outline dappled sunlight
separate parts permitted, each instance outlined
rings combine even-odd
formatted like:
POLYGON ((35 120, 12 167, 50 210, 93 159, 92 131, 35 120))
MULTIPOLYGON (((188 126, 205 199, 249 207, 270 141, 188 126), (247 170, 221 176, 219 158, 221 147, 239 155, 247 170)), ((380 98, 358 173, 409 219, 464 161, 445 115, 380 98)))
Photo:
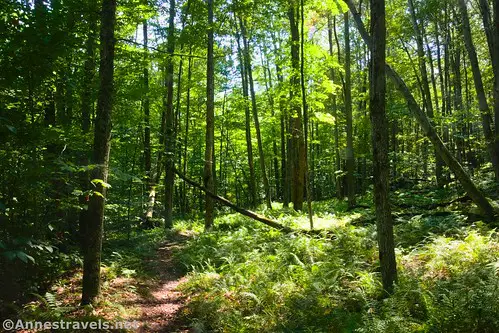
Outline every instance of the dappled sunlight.
MULTIPOLYGON (((178 261, 183 263, 190 272, 180 288, 189 298, 188 311, 196 326, 205 330, 218 329, 233 331, 243 327, 250 331, 268 332, 301 330, 328 327, 334 331, 357 329, 361 331, 378 332, 375 327, 399 327, 394 332, 405 327, 422 328, 421 320, 427 320, 432 327, 452 327, 449 321, 440 322, 453 310, 439 300, 446 295, 455 296, 441 286, 439 281, 447 281, 447 288, 459 288, 460 279, 468 279, 473 271, 484 270, 484 275, 478 275, 472 284, 487 282, 499 285, 496 264, 499 253, 497 234, 476 226, 466 227, 459 223, 454 224, 460 232, 448 234, 453 236, 428 236, 426 227, 420 232, 427 237, 412 238, 412 251, 398 251, 401 276, 395 294, 385 302, 378 302, 382 288, 378 269, 375 226, 355 227, 349 223, 362 217, 362 212, 352 212, 338 217, 332 214, 322 214, 315 220, 333 233, 327 238, 298 235, 286 235, 235 215, 223 216, 215 221, 215 229, 209 233, 200 234, 187 242, 186 246, 175 254, 178 261), (397 320, 391 317, 391 313, 400 313, 397 320)), ((414 232, 414 221, 399 230, 399 239, 404 239, 414 232)), ((285 217, 295 221, 296 225, 307 224, 306 215, 285 217)), ((482 296, 491 299, 499 295, 492 289, 482 296)), ((469 313, 461 319, 473 321, 475 313, 469 313)), ((428 226, 434 228, 439 222, 433 221, 428 226)), ((490 306, 487 313, 496 311, 490 306)))

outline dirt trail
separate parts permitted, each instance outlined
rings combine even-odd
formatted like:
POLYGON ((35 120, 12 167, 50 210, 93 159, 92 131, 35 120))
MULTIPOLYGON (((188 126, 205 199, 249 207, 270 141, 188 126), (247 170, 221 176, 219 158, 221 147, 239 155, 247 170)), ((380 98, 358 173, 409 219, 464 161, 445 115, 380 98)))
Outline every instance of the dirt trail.
POLYGON ((157 252, 157 256, 155 259, 157 264, 156 268, 159 278, 157 282, 150 286, 147 286, 140 292, 142 296, 140 307, 143 315, 137 320, 142 324, 138 332, 190 332, 188 324, 182 314, 182 309, 186 306, 186 301, 182 293, 176 290, 177 286, 185 280, 180 269, 176 266, 172 259, 172 252, 177 248, 181 247, 188 238, 186 235, 176 235, 174 239, 168 241, 161 245, 157 252))

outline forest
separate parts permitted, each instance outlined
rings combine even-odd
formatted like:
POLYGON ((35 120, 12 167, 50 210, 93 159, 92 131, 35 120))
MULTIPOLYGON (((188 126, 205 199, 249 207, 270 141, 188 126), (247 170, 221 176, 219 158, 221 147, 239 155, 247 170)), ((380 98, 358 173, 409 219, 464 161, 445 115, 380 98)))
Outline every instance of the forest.
POLYGON ((0 319, 4 332, 51 332, 61 329, 74 332, 405 332, 499 332, 499 38, 499 0, 0 0, 0 319), (129 326, 86 326, 104 323, 133 323, 129 326))

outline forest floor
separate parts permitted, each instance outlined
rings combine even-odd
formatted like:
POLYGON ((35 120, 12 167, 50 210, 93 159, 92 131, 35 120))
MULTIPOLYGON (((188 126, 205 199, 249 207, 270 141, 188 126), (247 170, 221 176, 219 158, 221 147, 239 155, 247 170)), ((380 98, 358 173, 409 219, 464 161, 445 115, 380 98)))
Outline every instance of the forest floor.
MULTIPOLYGON (((168 232, 166 236, 162 227, 137 234, 130 239, 123 237, 108 240, 108 246, 104 248, 103 266, 101 271, 102 285, 101 297, 95 307, 88 306, 80 307, 82 270, 78 269, 57 280, 46 292, 40 295, 34 294, 34 299, 17 311, 19 319, 26 321, 57 322, 61 320, 68 322, 107 322, 112 324, 116 322, 126 322, 135 327, 134 332, 190 332, 189 323, 186 316, 188 297, 178 290, 178 286, 186 281, 185 269, 180 262, 174 260, 173 252, 180 252, 185 244, 192 236, 192 232, 185 230, 168 232)), ((102 330, 97 332, 130 332, 130 330, 102 330)), ((18 332, 38 332, 41 330, 20 330, 18 332)), ((74 329, 70 332, 87 332, 88 330, 74 329)))
MULTIPOLYGON (((422 188, 392 192, 395 238, 399 279, 395 293, 386 300, 379 296, 383 294, 380 278, 374 209, 368 205, 373 200, 369 194, 359 199, 359 208, 348 210, 344 201, 328 200, 314 203, 314 225, 320 232, 311 236, 300 232, 284 233, 237 214, 221 211, 211 232, 203 232, 203 219, 177 219, 173 230, 167 231, 160 227, 150 230, 137 230, 128 235, 110 228, 103 247, 102 298, 95 308, 79 307, 81 291, 81 268, 59 279, 45 293, 23 307, 20 317, 26 320, 49 321, 57 320, 94 322, 98 320, 137 322, 140 332, 363 332, 383 333, 416 332, 499 332, 499 234, 497 223, 483 223, 473 211, 477 209, 460 191, 451 188, 444 191, 422 188)), ((267 217, 296 230, 309 229, 307 215, 275 204, 274 209, 261 211, 267 217)), ((487 192, 494 205, 499 206, 499 196, 495 185, 487 192)))
POLYGON ((157 255, 154 261, 155 270, 158 275, 158 280, 146 287, 142 289, 140 304, 141 316, 137 319, 140 324, 139 332, 189 332, 189 326, 182 314, 182 310, 185 308, 186 298, 181 292, 177 290, 180 283, 187 281, 182 271, 173 260, 172 252, 179 250, 188 238, 187 235, 177 234, 173 237, 160 245, 157 251, 157 255))

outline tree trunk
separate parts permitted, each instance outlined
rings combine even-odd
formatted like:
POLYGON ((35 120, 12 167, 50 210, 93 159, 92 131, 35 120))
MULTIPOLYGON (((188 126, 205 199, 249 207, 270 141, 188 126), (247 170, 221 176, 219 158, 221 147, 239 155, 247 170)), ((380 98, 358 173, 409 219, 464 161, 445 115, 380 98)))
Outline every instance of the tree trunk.
POLYGON ((153 216, 155 197, 155 185, 152 173, 151 154, 150 108, 149 89, 149 72, 148 27, 147 18, 143 22, 143 32, 144 54, 144 58, 145 62, 143 71, 144 79, 144 97, 143 101, 144 117, 144 168, 147 186, 147 192, 149 195, 145 216, 145 224, 147 227, 151 227, 151 220, 153 216))
POLYGON ((265 201, 268 208, 272 210, 270 188, 266 171, 265 157, 263 149, 263 145, 261 135, 260 124, 259 120, 257 107, 255 90, 254 88, 253 73, 250 54, 250 49, 249 44, 247 38, 247 34, 245 25, 241 18, 238 19, 240 24, 243 41, 243 52, 246 70, 248 78, 249 85, 251 98, 252 112, 254 121, 258 147, 259 157, 259 162, 262 175, 262 179, 264 187, 265 195, 265 201))
MULTIPOLYGON (((281 167, 281 184, 283 200, 283 207, 289 207, 291 190, 290 185, 290 170, 288 167, 289 138, 288 137, 287 121, 286 96, 280 91, 279 96, 280 126, 280 139, 281 167)), ((279 60, 275 62, 276 73, 279 85, 281 89, 284 83, 281 67, 278 64, 279 60)), ((274 46, 274 51, 276 54, 278 49, 274 34, 272 34, 272 39, 274 46)))
POLYGON ((254 168, 253 151, 250 122, 251 117, 250 113, 249 104, 249 97, 246 66, 244 61, 243 52, 240 44, 240 40, 239 36, 236 37, 237 42, 239 62, 240 71, 242 83, 242 89, 244 102, 245 120, 245 133, 247 153, 248 165, 250 175, 248 179, 248 186, 250 194, 250 207, 255 208, 257 205, 258 200, 257 191, 255 171, 254 168))
MULTIPOLYGON (((331 104, 333 118, 335 119, 334 128, 334 154, 335 168, 334 176, 336 191, 337 198, 341 198, 341 177, 338 177, 337 173, 341 171, 340 155, 339 150, 339 130, 337 113, 336 92, 333 92, 331 96, 331 104)), ((333 54, 333 30, 337 27, 333 23, 335 19, 334 17, 332 21, 330 14, 328 17, 328 33, 329 49, 329 53, 332 58, 333 54)), ((335 82, 335 72, 334 68, 330 68, 330 76, 333 82, 335 82)))
POLYGON ((218 201, 224 205, 229 207, 241 214, 263 223, 271 227, 279 230, 283 232, 288 233, 293 232, 293 229, 282 225, 264 216, 243 208, 239 207, 227 199, 216 194, 204 186, 190 179, 176 171, 177 174, 181 179, 204 192, 207 196, 218 201))
MULTIPOLYGON (((417 49, 418 57, 418 61, 421 78, 422 88, 425 104, 426 111, 430 121, 433 121, 434 113, 431 92, 430 94, 430 89, 426 64, 426 58, 423 41, 423 32, 420 28, 417 20, 416 13, 414 7, 413 0, 408 0, 409 5, 409 9, 411 14, 412 23, 416 38, 417 49)), ((435 165, 436 181, 437 185, 442 183, 440 168, 441 162, 439 157, 435 151, 435 155, 436 167, 435 165)))
MULTIPOLYGON (((484 195, 475 185, 459 163, 442 142, 440 138, 428 119, 417 103, 412 94, 400 76, 386 63, 386 73, 392 80, 395 86, 402 94, 406 100, 410 111, 411 111, 428 138, 432 143, 437 152, 449 168, 450 168, 465 190, 486 217, 491 221, 494 217, 494 211, 491 205, 484 195)), ((370 37, 365 29, 356 9, 351 0, 346 0, 347 4, 356 22, 359 32, 366 43, 370 46, 372 42, 370 37)))
POLYGON ((494 48, 493 50, 495 62, 494 69, 495 67, 494 86, 494 103, 495 137, 495 148, 497 153, 499 150, 499 0, 495 0, 493 4, 493 16, 494 28, 493 32, 494 42, 494 48))
POLYGON ((293 72, 291 75, 291 89, 290 93, 291 109, 290 123, 291 141, 291 162, 292 166, 291 197, 294 210, 302 210, 305 191, 305 169, 306 165, 305 160, 306 159, 302 120, 302 114, 299 101, 300 87, 300 63, 299 48, 300 38, 297 19, 299 16, 295 0, 289 0, 288 18, 290 22, 291 32, 291 60, 293 72))
MULTIPOLYGON (((89 32, 85 45, 86 50, 81 99, 81 115, 82 117, 81 126, 83 134, 86 135, 90 130, 91 123, 90 118, 94 104, 93 84, 95 79, 95 47, 97 28, 97 17, 88 13, 89 27, 89 32)), ((85 243, 87 238, 86 229, 88 203, 89 196, 81 195, 79 199, 79 202, 82 207, 79 216, 80 241, 81 243, 82 253, 85 251, 86 247, 85 243), (86 209, 82 206, 87 206, 86 209)), ((80 175, 80 184, 82 191, 87 191, 89 188, 89 172, 82 172, 80 175)), ((80 164, 85 166, 89 164, 89 155, 85 151, 81 157, 80 164)), ((96 1, 90 1, 88 7, 90 13, 93 13, 93 10, 98 11, 98 6, 96 1)))
MULTIPOLYGON (((269 106, 271 110, 271 115, 272 119, 275 119, 275 111, 274 98, 272 94, 273 87, 272 76, 269 63, 267 58, 266 49, 261 51, 261 59, 264 76, 265 87, 269 102, 269 106), (268 61, 264 62, 264 57, 268 61)), ((272 140, 272 148, 273 156, 272 160, 274 180, 275 192, 275 197, 277 198, 282 197, 282 193, 281 188, 279 164, 278 157, 278 151, 277 144, 275 127, 273 125, 271 130, 272 140)))
POLYGON ((482 125, 487 146, 497 181, 499 181, 499 147, 496 143, 496 139, 491 129, 493 125, 488 104, 485 93, 477 56, 475 48, 473 44, 468 14, 465 0, 458 0, 462 21, 462 28, 466 47, 473 75, 482 121, 482 125))
MULTIPOLYGON (((487 0, 479 0, 479 3, 488 46, 494 75, 494 86, 493 90, 495 127, 495 153, 499 154, 499 1, 495 0, 493 3, 493 23, 491 24, 490 8, 487 0)), ((496 174, 496 180, 499 180, 497 173, 496 174)))
POLYGON ((173 170, 174 169, 175 149, 175 134, 174 127, 175 117, 173 103, 173 80, 174 72, 173 58, 175 46, 175 28, 174 24, 175 12, 175 0, 170 0, 169 17, 169 23, 167 43, 166 80, 166 121, 165 126, 166 133, 165 142, 166 146, 165 153, 166 157, 165 162, 165 228, 170 229, 173 225, 173 194, 174 178, 175 174, 173 170))
POLYGON ((372 129, 374 188, 374 199, 376 215, 377 232, 383 289, 388 293, 392 293, 394 285, 397 279, 396 261, 394 248, 393 225, 389 200, 389 173, 388 144, 388 124, 386 114, 386 43, 385 8, 384 0, 371 0, 371 30, 372 34, 371 53, 372 61, 370 99, 370 112, 372 129))
MULTIPOLYGON (((208 16, 208 27, 207 34, 208 38, 207 51, 207 80, 206 91, 207 95, 206 130, 205 153, 204 171, 204 175, 203 179, 205 188, 209 191, 214 192, 213 163, 214 157, 214 153, 213 149, 214 145, 214 67, 214 49, 213 12, 213 0, 207 0, 208 16)), ((214 202, 212 197, 207 194, 205 196, 205 230, 211 229, 214 219, 214 202)))
POLYGON ((307 207, 310 229, 313 229, 312 195, 311 191, 310 182, 309 162, 308 147, 308 131, 309 123, 308 110, 308 106, 306 98, 305 78, 304 61, 305 63, 304 54, 304 42, 305 38, 304 31, 304 4, 303 0, 300 0, 300 11, 301 27, 300 50, 301 51, 300 58, 300 80, 301 86, 302 106, 303 110, 304 142, 305 166, 304 165, 305 186, 307 203, 307 207))
POLYGON ((104 205, 109 160, 111 128, 111 115, 113 104, 114 45, 115 43, 114 32, 116 16, 116 0, 103 0, 102 5, 100 40, 101 40, 100 63, 99 73, 100 77, 100 85, 97 108, 95 125, 93 155, 92 163, 97 166, 92 173, 92 179, 100 181, 95 183, 95 190, 90 199, 87 216, 86 231, 87 229, 86 250, 84 254, 83 275, 82 304, 93 304, 100 292, 100 270, 103 229, 104 205))
POLYGON ((150 125, 150 112, 149 89, 149 78, 148 35, 148 25, 146 18, 143 23, 144 62, 145 62, 143 71, 144 87, 144 97, 143 101, 144 117, 144 169, 146 177, 148 184, 152 183, 151 182, 151 148, 150 125))
POLYGON ((355 205, 355 181, 354 174, 355 166, 353 144, 353 122, 352 117, 351 74, 350 44, 349 21, 349 14, 348 11, 344 13, 344 23, 345 45, 345 87, 344 92, 347 139, 346 157, 347 177, 347 187, 348 207, 352 209, 355 205))
MULTIPOLYGON (((188 64, 187 90, 186 103, 185 124, 185 128, 183 144, 183 174, 187 176, 187 160, 188 144, 188 140, 190 120, 190 100, 191 90, 192 70, 193 62, 192 57, 189 57, 188 64)), ((185 214, 188 210, 187 193, 187 189, 184 181, 182 185, 182 212, 185 214)), ((192 53, 192 48, 190 45, 189 54, 190 56, 192 53)))

